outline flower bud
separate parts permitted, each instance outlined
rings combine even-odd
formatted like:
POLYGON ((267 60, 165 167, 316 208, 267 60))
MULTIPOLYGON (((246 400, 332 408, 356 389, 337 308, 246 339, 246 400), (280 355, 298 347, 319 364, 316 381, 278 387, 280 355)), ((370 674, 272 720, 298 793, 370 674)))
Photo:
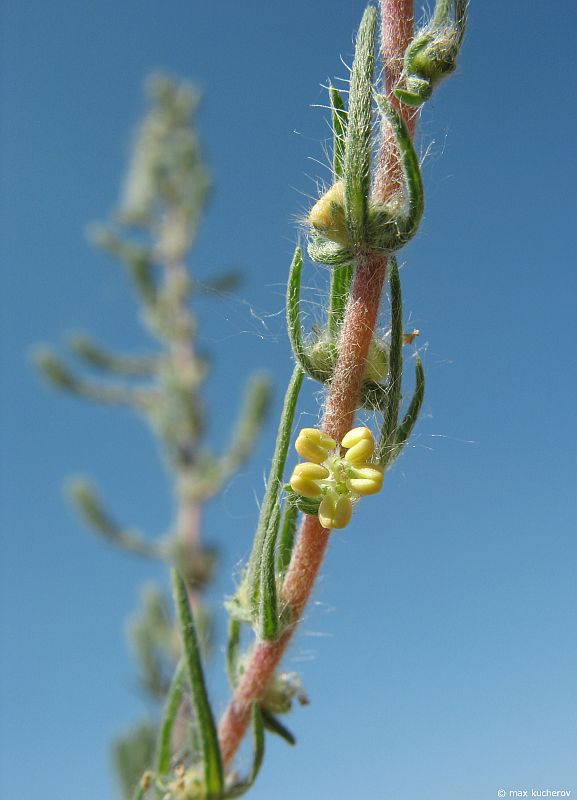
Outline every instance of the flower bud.
POLYGON ((370 344, 369 350, 365 366, 364 376, 364 380, 378 382, 383 380, 387 375, 389 371, 389 351, 388 347, 379 341, 373 339, 370 344))
POLYGON ((343 245, 348 245, 348 233, 344 209, 344 185, 342 181, 338 181, 320 198, 310 211, 309 222, 317 231, 330 240, 343 245))

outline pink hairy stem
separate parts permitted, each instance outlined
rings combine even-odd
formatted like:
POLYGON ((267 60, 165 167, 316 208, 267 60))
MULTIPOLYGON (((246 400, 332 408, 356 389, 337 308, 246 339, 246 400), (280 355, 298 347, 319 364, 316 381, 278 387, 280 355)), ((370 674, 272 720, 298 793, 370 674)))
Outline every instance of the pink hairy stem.
MULTIPOLYGON (((305 514, 283 586, 282 602, 291 609, 296 623, 275 642, 256 642, 247 665, 219 724, 219 737, 223 761, 226 766, 230 764, 247 730, 250 721, 252 704, 262 698, 296 628, 313 589, 330 537, 330 532, 321 527, 318 517, 305 514)), ((354 423, 366 360, 377 320, 387 267, 387 256, 368 253, 358 255, 354 278, 342 328, 337 362, 323 412, 323 431, 339 442, 354 423)), ((386 94, 401 112, 412 134, 416 124, 416 116, 412 109, 400 105, 392 94, 401 74, 404 53, 413 33, 413 0, 380 0, 382 24, 381 50, 386 94)), ((374 197, 382 202, 393 194, 401 186, 402 175, 395 146, 388 127, 383 124, 373 191, 374 197)))

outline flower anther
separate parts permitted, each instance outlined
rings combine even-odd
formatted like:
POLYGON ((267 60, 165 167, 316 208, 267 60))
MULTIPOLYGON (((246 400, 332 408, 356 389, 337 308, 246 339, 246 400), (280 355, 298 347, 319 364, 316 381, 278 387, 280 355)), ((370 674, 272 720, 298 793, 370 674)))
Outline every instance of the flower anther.
POLYGON ((346 453, 341 457, 336 441, 316 428, 305 428, 300 431, 295 444, 298 454, 310 460, 295 466, 289 483, 294 492, 306 498, 320 500, 318 515, 322 527, 326 529, 339 529, 347 526, 351 518, 354 504, 362 497, 378 493, 382 487, 384 474, 383 469, 369 461, 374 452, 375 446, 373 435, 368 428, 361 426, 349 430, 340 442, 346 453))

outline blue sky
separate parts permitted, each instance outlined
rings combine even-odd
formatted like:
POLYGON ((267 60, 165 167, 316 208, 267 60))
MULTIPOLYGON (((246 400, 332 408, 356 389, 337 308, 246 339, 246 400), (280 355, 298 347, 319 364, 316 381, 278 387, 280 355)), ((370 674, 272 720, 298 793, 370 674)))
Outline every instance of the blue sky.
MULTIPOLYGON (((458 74, 439 90, 423 115, 417 146, 425 158, 427 206, 421 232, 402 255, 406 315, 418 329, 428 382, 423 414, 411 446, 388 476, 384 493, 361 504, 351 527, 336 535, 311 608, 285 663, 300 672, 312 702, 289 720, 300 742, 294 750, 274 740, 253 797, 279 800, 368 796, 404 800, 486 800, 502 789, 570 789, 577 794, 576 762, 575 417, 574 327, 576 292, 574 235, 576 118, 572 111, 575 10, 560 0, 532 7, 472 0, 470 26, 458 74)), ((346 72, 338 57, 351 61, 353 34, 364 8, 362 2, 210 3, 147 0, 91 3, 5 0, 3 4, 1 191, 2 306, 2 691, 0 795, 25 800, 102 800, 115 797, 108 758, 108 739, 145 713, 124 639, 123 621, 134 609, 141 584, 159 573, 107 548, 84 530, 66 505, 61 485, 74 472, 93 476, 120 517, 158 535, 170 525, 170 490, 153 442, 140 421, 121 411, 90 408, 43 387, 30 365, 29 352, 37 342, 61 343, 66 331, 86 330, 107 344, 135 351, 148 345, 121 271, 87 246, 84 231, 114 208, 134 126, 144 108, 142 79, 155 68, 198 80, 205 92, 199 127, 217 187, 190 268, 202 277, 224 267, 242 266, 247 279, 239 296, 198 307, 203 344, 216 358, 206 395, 215 443, 223 443, 247 371, 263 367, 275 378, 275 412, 292 365, 282 321, 283 288, 298 229, 294 223, 329 172, 323 166, 327 129, 322 83, 346 72)), ((247 553, 275 428, 272 418, 251 463, 206 512, 206 538, 223 548, 223 573, 212 596, 216 605, 232 588, 230 573, 247 553)), ((218 710, 226 703, 222 659, 216 658, 211 686, 218 710)), ((305 420, 318 414, 318 398, 309 387, 301 402, 305 420)), ((322 288, 327 274, 308 264, 307 284, 322 288)))

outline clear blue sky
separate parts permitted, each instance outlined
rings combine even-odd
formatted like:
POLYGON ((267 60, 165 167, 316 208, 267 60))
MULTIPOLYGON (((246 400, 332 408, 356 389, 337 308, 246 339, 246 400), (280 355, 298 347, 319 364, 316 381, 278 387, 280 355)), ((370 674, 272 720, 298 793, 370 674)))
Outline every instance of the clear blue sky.
MULTIPOLYGON (((472 0, 470 28, 458 74, 440 89, 424 114, 419 137, 427 189, 427 209, 421 232, 404 254, 405 312, 420 333, 428 384, 424 412, 411 447, 387 478, 384 494, 362 504, 350 529, 336 535, 315 598, 285 664, 300 671, 312 702, 289 720, 300 741, 295 750, 273 740, 254 797, 279 800, 364 797, 401 800, 492 800, 500 789, 570 789, 576 795, 576 599, 575 250, 575 7, 566 1, 525 4, 472 0)), ((156 67, 196 79, 207 92, 199 124, 217 189, 190 267, 202 277, 222 267, 243 266, 247 280, 239 297, 198 308, 204 345, 215 355, 216 368, 206 389, 215 441, 223 443, 247 370, 265 367, 275 379, 277 408, 292 364, 280 314, 288 264, 298 231, 294 223, 327 170, 319 165, 328 132, 320 84, 347 73, 338 58, 351 59, 353 33, 364 8, 362 0, 222 3, 140 0, 87 2, 3 0, 1 249, 2 253, 2 690, 0 796, 20 800, 106 800, 115 796, 108 760, 108 739, 145 713, 124 639, 123 620, 135 607, 140 584, 157 573, 104 546, 83 529, 65 503, 61 486, 70 473, 91 474, 121 518, 158 535, 171 523, 168 484, 150 437, 140 421, 120 411, 93 409, 44 388, 28 363, 35 342, 62 342, 65 331, 88 330, 104 342, 131 350, 146 346, 122 272, 87 246, 83 230, 114 208, 132 131, 144 108, 142 78, 156 67)), ((275 427, 272 421, 253 461, 206 513, 206 538, 223 548, 225 571, 214 594, 215 603, 232 588, 229 572, 247 552, 275 427)), ((215 660, 212 688, 219 711, 225 703, 222 659, 215 660)), ((326 274, 309 264, 308 285, 322 286, 326 274)), ((319 399, 308 391, 302 409, 316 417, 319 399)))

